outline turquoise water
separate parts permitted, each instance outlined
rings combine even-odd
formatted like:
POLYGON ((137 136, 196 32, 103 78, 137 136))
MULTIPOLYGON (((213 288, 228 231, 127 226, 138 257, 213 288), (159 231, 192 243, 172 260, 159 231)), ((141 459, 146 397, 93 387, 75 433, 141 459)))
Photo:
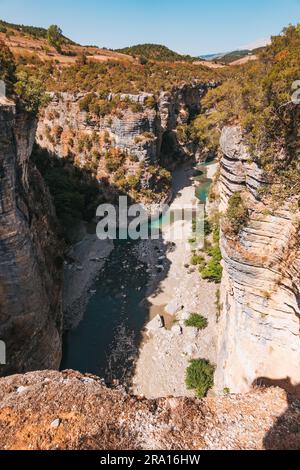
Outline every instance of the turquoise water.
POLYGON ((210 189, 212 182, 212 180, 207 178, 207 168, 212 165, 215 164, 215 160, 212 160, 198 165, 197 170, 199 171, 200 175, 194 179, 199 183, 199 185, 196 189, 196 195, 201 202, 204 203, 206 202, 210 189))
POLYGON ((70 368, 81 372, 94 374, 104 378, 109 383, 112 377, 126 382, 128 374, 132 368, 137 353, 143 327, 148 316, 148 308, 144 301, 146 294, 146 288, 148 277, 146 266, 141 264, 133 253, 134 242, 117 241, 115 248, 107 260, 98 280, 93 287, 96 292, 89 302, 83 319, 77 328, 67 333, 64 339, 63 358, 61 366, 62 370, 70 368))
MULTIPOLYGON (((64 340, 61 369, 73 369, 85 373, 90 373, 102 377, 109 383, 113 379, 117 379, 123 383, 130 382, 131 374, 138 354, 143 328, 149 318, 149 306, 145 300, 148 280, 147 265, 140 262, 134 254, 134 241, 116 241, 114 250, 106 261, 105 265, 92 289, 96 291, 88 303, 84 317, 78 327, 66 334, 64 340)), ((200 172, 198 178, 199 186, 196 190, 196 196, 205 203, 209 190, 211 181, 206 178, 206 167, 211 163, 199 166, 200 172)), ((157 228, 169 222, 169 216, 163 215, 151 224, 157 228)))

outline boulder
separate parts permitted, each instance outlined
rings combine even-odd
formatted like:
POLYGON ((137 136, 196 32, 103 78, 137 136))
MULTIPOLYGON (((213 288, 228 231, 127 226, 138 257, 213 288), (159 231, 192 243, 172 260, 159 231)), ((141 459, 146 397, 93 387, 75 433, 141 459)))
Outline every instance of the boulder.
POLYGON ((179 312, 183 310, 184 307, 181 302, 180 302, 176 299, 175 299, 172 301, 166 306, 165 311, 170 315, 175 315, 179 312))
POLYGON ((150 331, 156 331, 160 329, 164 328, 164 318, 159 315, 157 315, 146 327, 147 330, 150 331))

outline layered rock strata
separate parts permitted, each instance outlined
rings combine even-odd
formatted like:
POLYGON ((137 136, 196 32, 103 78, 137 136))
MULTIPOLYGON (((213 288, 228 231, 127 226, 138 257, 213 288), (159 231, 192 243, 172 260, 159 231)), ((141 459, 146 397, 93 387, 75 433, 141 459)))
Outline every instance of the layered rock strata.
POLYGON ((299 212, 293 205, 287 204, 274 209, 270 200, 261 197, 261 189, 268 181, 261 168, 253 161, 243 141, 241 130, 237 126, 223 129, 221 140, 222 159, 219 187, 222 212, 226 211, 230 197, 237 192, 241 193, 248 207, 249 219, 237 237, 223 230, 221 241, 224 271, 221 289, 221 300, 222 312, 219 324, 219 348, 216 382, 217 390, 227 388, 234 393, 247 392, 254 383, 274 382, 291 391, 300 381, 300 281, 299 212))
POLYGON ((61 309, 62 268, 62 247, 56 236, 57 230, 55 214, 49 194, 39 173, 29 160, 35 137, 36 121, 32 116, 18 111, 13 103, 0 103, 0 338, 6 344, 7 364, 0 367, 0 374, 5 375, 18 372, 59 367, 61 352, 62 316, 61 309))

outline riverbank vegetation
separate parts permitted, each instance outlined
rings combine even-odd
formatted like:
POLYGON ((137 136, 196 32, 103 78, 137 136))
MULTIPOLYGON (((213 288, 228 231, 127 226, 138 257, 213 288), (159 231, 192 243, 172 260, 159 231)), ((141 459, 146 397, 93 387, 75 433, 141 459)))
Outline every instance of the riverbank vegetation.
POLYGON ((185 326, 195 328, 199 330, 203 330, 207 328, 208 324, 208 320, 204 317, 203 316, 196 313, 191 313, 188 319, 186 320, 185 321, 185 326))
MULTIPOLYGON (((192 255, 190 263, 193 266, 197 266, 201 277, 205 280, 219 284, 221 282, 223 270, 221 263, 222 257, 220 246, 220 223, 218 215, 210 221, 207 217, 205 220, 204 227, 204 233, 205 239, 204 248, 201 250, 195 250, 192 255)), ((193 243, 196 241, 194 237, 190 242, 193 243)))
POLYGON ((199 398, 204 398, 207 394, 209 390, 213 388, 214 384, 214 379, 215 367, 208 361, 204 359, 191 360, 186 372, 186 385, 189 390, 194 390, 199 398))

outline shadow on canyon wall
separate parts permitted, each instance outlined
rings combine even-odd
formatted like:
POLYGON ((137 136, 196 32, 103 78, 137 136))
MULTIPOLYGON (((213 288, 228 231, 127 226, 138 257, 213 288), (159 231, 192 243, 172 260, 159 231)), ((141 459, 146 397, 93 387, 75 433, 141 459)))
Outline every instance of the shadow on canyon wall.
POLYGON ((253 386, 265 388, 278 387, 285 391, 287 399, 287 409, 276 421, 272 428, 266 433, 264 440, 264 448, 267 450, 300 450, 300 384, 294 385, 291 382, 290 376, 284 379, 272 379, 264 377, 260 377, 253 382, 253 386))

